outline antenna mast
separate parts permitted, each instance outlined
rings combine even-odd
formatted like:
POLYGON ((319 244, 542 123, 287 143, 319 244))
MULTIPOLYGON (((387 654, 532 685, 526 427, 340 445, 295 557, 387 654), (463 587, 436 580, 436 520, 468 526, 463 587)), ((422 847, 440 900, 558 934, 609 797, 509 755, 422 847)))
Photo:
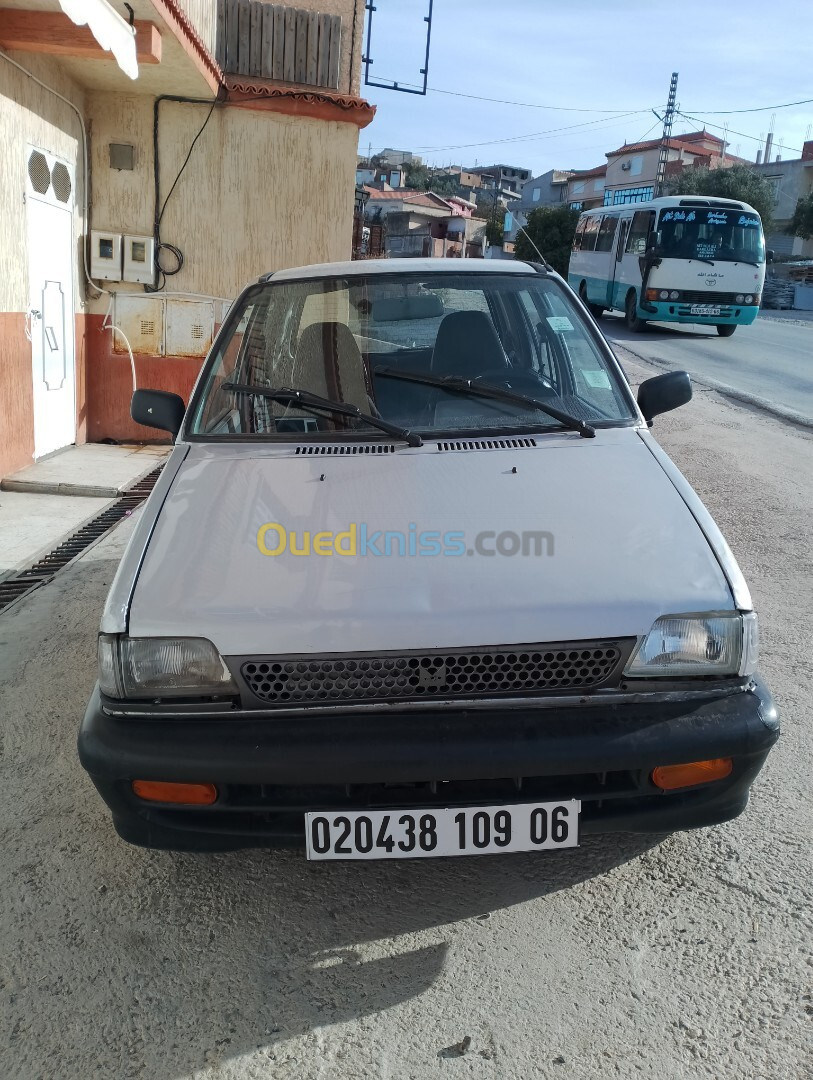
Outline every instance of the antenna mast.
POLYGON ((655 189, 655 196, 662 196, 664 183, 666 165, 668 158, 668 145, 671 135, 676 105, 676 93, 679 73, 675 72, 671 76, 669 95, 663 121, 663 129, 655 189))

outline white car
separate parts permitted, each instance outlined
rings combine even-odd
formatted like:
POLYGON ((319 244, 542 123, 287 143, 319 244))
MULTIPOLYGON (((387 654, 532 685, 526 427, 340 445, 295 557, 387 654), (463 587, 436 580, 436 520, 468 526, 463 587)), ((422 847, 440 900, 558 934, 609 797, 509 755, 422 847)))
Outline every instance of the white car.
POLYGON ((141 515, 110 591, 99 636, 99 679, 80 730, 79 754, 126 841, 158 848, 208 850, 300 844, 311 859, 428 857, 570 847, 584 834, 611 830, 664 831, 715 824, 738 814, 779 730, 772 699, 756 675, 757 621, 742 574, 710 514, 648 431, 652 417, 691 399, 689 375, 675 371, 645 381, 634 398, 620 365, 584 306, 557 273, 538 263, 411 259, 320 265, 266 274, 242 292, 218 335, 188 404, 166 391, 137 390, 131 408, 135 420, 171 431, 176 445, 141 515))

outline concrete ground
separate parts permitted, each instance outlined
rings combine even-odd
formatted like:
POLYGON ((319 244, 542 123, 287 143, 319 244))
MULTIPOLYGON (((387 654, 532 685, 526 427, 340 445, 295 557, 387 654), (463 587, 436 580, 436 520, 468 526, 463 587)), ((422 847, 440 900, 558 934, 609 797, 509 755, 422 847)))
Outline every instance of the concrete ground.
MULTIPOLYGON (((804 420, 813 427, 813 321, 774 318, 780 312, 771 312, 769 317, 759 316, 753 325, 738 327, 733 337, 721 339, 714 329, 707 326, 653 323, 642 333, 630 333, 619 315, 606 315, 599 320, 602 331, 614 346, 620 345, 642 359, 673 368, 685 368, 692 376, 715 388, 728 387, 756 405, 765 405, 790 417, 804 420)), ((806 313, 794 312, 794 317, 806 313)))
POLYGON ((131 444, 121 445, 85 444, 71 447, 47 457, 3 479, 0 485, 0 578, 9 571, 28 567, 103 509, 124 490, 131 486, 165 460, 172 447, 166 446, 131 444))
POLYGON ((73 497, 51 494, 40 494, 0 491, 0 579, 7 571, 28 567, 86 522, 97 515, 110 502, 110 498, 73 497))
MULTIPOLYGON (((664 837, 591 838, 578 850, 547 854, 385 863, 308 864, 300 853, 197 856, 146 852, 117 841, 106 810, 75 758, 76 728, 95 677, 95 637, 99 613, 131 524, 124 523, 82 559, 0 618, 0 1073, 4 1080, 119 1078, 222 1080, 421 1080, 468 1077, 484 1080, 803 1080, 811 1076, 811 902, 813 898, 810 717, 813 706, 809 656, 813 635, 810 518, 813 458, 812 434, 741 408, 713 392, 700 392, 687 407, 656 422, 655 432, 708 504, 742 564, 762 617, 762 670, 779 701, 785 731, 757 782, 746 814, 722 827, 664 837)), ((628 360, 636 380, 659 370, 628 360)))

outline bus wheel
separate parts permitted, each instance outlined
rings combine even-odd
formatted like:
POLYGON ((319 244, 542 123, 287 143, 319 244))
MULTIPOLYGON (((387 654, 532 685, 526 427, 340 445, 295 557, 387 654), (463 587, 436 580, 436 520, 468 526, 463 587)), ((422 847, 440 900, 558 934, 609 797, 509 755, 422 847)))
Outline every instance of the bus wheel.
POLYGON ((593 304, 588 300, 585 282, 581 282, 579 289, 579 297, 596 320, 603 315, 605 308, 599 305, 593 304))
POLYGON ((628 329, 633 332, 642 332, 645 326, 645 320, 640 319, 637 314, 637 299, 635 293, 632 291, 628 293, 625 306, 625 324, 628 329))
POLYGON ((716 327, 718 335, 722 337, 726 337, 731 336, 735 332, 736 326, 735 324, 717 324, 716 327))

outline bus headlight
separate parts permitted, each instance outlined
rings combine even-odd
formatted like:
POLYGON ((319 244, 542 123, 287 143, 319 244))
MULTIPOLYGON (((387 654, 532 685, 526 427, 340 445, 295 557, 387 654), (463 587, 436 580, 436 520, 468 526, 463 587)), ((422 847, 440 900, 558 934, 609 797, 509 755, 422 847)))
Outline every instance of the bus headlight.
POLYGON ((745 301, 745 296, 742 294, 737 294, 735 299, 737 304, 741 304, 745 301))
POLYGON ((751 294, 747 294, 745 297, 745 303, 750 305, 751 304, 752 304, 754 300, 754 296, 751 294))
POLYGON ((669 290, 661 290, 658 297, 662 300, 668 300, 669 296, 669 290))
POLYGON ((669 294, 669 299, 674 301, 679 299, 679 291, 673 289, 669 294))

